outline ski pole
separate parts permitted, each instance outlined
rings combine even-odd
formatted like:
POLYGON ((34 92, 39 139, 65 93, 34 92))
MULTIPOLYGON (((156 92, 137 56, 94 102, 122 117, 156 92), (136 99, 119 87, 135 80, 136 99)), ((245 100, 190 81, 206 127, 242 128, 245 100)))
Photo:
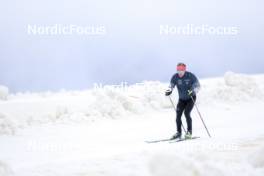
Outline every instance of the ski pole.
MULTIPOLYGON (((176 108, 171 98, 171 96, 169 96, 170 101, 176 113, 177 113, 176 108)), ((186 132, 185 128, 183 124, 181 124, 184 131, 186 134, 186 132)))
POLYGON ((191 96, 191 98, 195 106, 201 120, 206 130, 209 137, 211 138, 211 136, 206 125, 205 124, 205 123, 202 117, 197 105, 196 104, 193 98, 193 96, 191 96))

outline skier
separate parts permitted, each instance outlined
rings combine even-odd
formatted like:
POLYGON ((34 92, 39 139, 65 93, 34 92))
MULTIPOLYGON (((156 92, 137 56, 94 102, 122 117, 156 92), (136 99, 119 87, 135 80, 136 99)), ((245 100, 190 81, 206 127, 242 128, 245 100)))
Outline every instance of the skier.
POLYGON ((166 96, 170 96, 175 86, 177 87, 178 91, 179 98, 176 111, 176 118, 177 134, 173 135, 171 139, 177 139, 182 137, 181 125, 182 125, 181 117, 184 111, 185 118, 186 116, 187 128, 187 132, 184 137, 189 140, 192 136, 192 119, 190 115, 192 110, 194 106, 194 102, 196 101, 196 95, 198 92, 200 88, 200 84, 198 79, 197 78, 193 73, 186 71, 186 65, 183 63, 178 63, 177 68, 177 73, 174 74, 171 79, 169 88, 165 93, 166 96), (193 101, 191 97, 191 95, 193 97, 193 101))

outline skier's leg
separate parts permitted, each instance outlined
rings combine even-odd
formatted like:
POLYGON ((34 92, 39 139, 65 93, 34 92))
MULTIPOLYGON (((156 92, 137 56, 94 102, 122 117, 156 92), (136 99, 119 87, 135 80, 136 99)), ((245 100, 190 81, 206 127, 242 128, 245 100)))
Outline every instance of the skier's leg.
POLYGON ((182 124, 181 117, 185 107, 185 105, 184 101, 180 100, 179 100, 177 105, 176 114, 176 120, 177 132, 180 133, 182 132, 181 129, 182 131, 181 126, 182 124))
MULTIPOLYGON (((190 101, 189 99, 186 105, 184 113, 186 118, 187 126, 187 131, 191 133, 192 135, 192 123, 191 112, 194 106, 194 102, 190 99, 190 101)), ((194 101, 196 101, 196 96, 193 96, 194 101)))

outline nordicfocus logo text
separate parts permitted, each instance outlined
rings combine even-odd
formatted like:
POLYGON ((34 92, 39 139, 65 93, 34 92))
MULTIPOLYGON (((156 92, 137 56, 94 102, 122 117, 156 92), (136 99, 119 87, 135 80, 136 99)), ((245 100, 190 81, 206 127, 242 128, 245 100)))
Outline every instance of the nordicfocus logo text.
POLYGON ((195 36, 216 35, 220 36, 231 35, 231 36, 238 35, 239 31, 239 28, 234 26, 219 26, 201 25, 188 24, 184 26, 162 25, 160 25, 160 35, 170 35, 195 36))
POLYGON ((34 25, 28 24, 27 29, 27 34, 30 35, 105 35, 106 33, 106 29, 104 25, 98 25, 80 26, 71 24, 67 25, 58 24, 50 25, 34 25))

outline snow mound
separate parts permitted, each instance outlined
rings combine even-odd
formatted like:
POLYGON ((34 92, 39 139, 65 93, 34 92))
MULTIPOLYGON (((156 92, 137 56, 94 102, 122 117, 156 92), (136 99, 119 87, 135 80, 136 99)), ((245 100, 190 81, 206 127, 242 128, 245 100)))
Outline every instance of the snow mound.
POLYGON ((1 161, 0 162, 0 176, 12 176, 13 174, 13 173, 11 169, 8 165, 1 161))
POLYGON ((9 93, 9 89, 5 86, 1 86, 0 84, 0 100, 7 100, 8 95, 9 93))
POLYGON ((7 115, 0 113, 0 134, 14 134, 15 132, 16 126, 12 120, 11 122, 11 119, 7 117, 7 115))
MULTIPOLYGON (((149 166, 149 170, 152 176, 173 176, 177 175, 192 176, 212 176, 235 175, 246 176, 250 175, 255 176, 259 176, 263 175, 263 170, 254 168, 250 164, 247 160, 242 157, 236 160, 234 158, 233 160, 227 157, 220 152, 215 150, 209 151, 205 150, 201 150, 194 152, 182 151, 182 148, 180 152, 177 150, 173 149, 169 149, 158 152, 150 158, 149 166)), ((261 154, 256 161, 257 161, 257 167, 263 164, 263 158, 261 161, 261 156, 263 156, 263 151, 257 154, 261 154)), ((229 155, 232 156, 232 151, 230 151, 229 155)))
POLYGON ((257 81, 252 76, 241 74, 236 74, 232 72, 227 72, 224 77, 225 82, 226 86, 228 89, 229 95, 233 95, 233 99, 234 98, 238 100, 241 95, 244 97, 248 98, 246 99, 255 98, 263 98, 263 90, 261 90, 257 83, 257 81))
POLYGON ((133 85, 125 88, 125 90, 121 91, 118 89, 112 89, 111 87, 107 87, 103 89, 95 90, 93 91, 94 101, 92 104, 91 109, 93 110, 91 114, 94 115, 104 116, 111 117, 125 116, 126 115, 142 113, 146 110, 160 109, 169 105, 164 96, 164 91, 166 87, 165 85, 158 82, 145 82, 139 84, 133 85))
POLYGON ((205 104, 220 103, 218 102, 227 103, 231 103, 247 101, 264 100, 264 88, 263 90, 264 82, 264 77, 262 76, 252 76, 243 74, 239 74, 231 72, 227 72, 224 76, 223 78, 208 79, 202 80, 201 79, 202 86, 201 90, 198 96, 199 96, 198 102, 201 103, 205 104))
POLYGON ((197 165, 192 161, 190 159, 178 156, 175 159, 175 155, 172 155, 167 154, 163 155, 158 155, 154 157, 150 163, 150 171, 152 175, 157 176, 169 176, 182 175, 183 172, 185 176, 192 176, 196 175, 197 176, 201 175, 201 174, 197 165))
POLYGON ((264 145, 261 146, 254 152, 248 157, 250 163, 256 168, 260 168, 264 169, 264 145))

